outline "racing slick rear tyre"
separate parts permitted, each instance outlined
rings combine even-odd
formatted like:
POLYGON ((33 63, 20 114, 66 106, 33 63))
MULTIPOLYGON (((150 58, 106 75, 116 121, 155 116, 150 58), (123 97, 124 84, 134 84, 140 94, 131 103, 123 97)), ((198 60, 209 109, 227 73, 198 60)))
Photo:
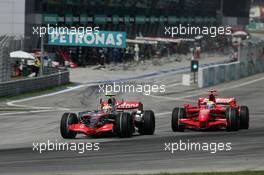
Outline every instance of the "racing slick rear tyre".
POLYGON ((239 122, 237 114, 237 109, 231 108, 227 108, 226 112, 227 126, 227 131, 238 131, 239 127, 239 122))
POLYGON ((240 129, 248 129, 249 127, 249 110, 247 106, 241 106, 240 109, 240 129))
POLYGON ((125 112, 121 112, 123 113, 119 113, 116 118, 116 125, 115 123, 116 128, 117 136, 121 138, 127 138, 132 136, 133 131, 132 118, 130 114, 125 112))
POLYGON ((143 116, 143 121, 139 128, 139 133, 142 135, 153 135, 155 131, 155 116, 153 111, 151 110, 145 110, 143 116))
POLYGON ((184 108, 174 108, 172 114, 171 123, 171 127, 174 132, 184 132, 185 128, 185 126, 184 125, 180 125, 179 122, 179 121, 181 118, 185 118, 186 113, 184 108))
POLYGON ((76 114, 72 113, 64 113, 61 119, 60 129, 61 135, 63 138, 68 139, 72 139, 76 137, 77 133, 78 132, 72 131, 69 130, 69 125, 73 124, 77 124, 78 123, 78 119, 76 114))

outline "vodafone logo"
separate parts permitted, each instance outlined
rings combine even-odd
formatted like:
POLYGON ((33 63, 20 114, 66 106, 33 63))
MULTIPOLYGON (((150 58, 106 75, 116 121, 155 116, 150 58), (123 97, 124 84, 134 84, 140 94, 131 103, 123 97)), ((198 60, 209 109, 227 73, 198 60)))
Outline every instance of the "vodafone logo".
MULTIPOLYGON (((233 98, 216 98, 216 103, 229 103, 233 101, 235 101, 235 99, 233 98)), ((210 100, 207 98, 205 98, 201 100, 201 104, 205 104, 210 100)))
POLYGON ((119 105, 118 103, 118 108, 136 108, 140 105, 137 103, 129 103, 125 102, 119 105))

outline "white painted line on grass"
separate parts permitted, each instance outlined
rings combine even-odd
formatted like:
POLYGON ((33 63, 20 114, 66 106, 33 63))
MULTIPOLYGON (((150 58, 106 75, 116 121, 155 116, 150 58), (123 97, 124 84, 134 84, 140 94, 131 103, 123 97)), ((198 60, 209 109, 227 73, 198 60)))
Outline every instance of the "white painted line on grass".
MULTIPOLYGON (((163 99, 169 101, 175 101, 192 102, 196 102, 193 100, 187 99, 185 98, 195 97, 201 95, 207 94, 207 91, 202 91, 204 92, 199 92, 189 95, 178 97, 167 97, 163 96, 147 95, 154 98, 163 99)), ((264 77, 262 77, 260 78, 246 82, 242 83, 227 87, 220 88, 216 91, 224 91, 232 89, 234 89, 248 85, 264 80, 264 77)))
POLYGON ((67 108, 62 108, 46 107, 41 107, 25 105, 16 104, 14 103, 19 103, 28 101, 42 98, 47 97, 48 97, 61 94, 64 93, 72 91, 79 89, 83 87, 93 86, 93 84, 89 84, 85 85, 80 85, 72 87, 59 91, 42 95, 31 97, 26 98, 12 101, 5 103, 9 106, 16 107, 29 108, 34 109, 38 109, 55 110, 53 109, 62 110, 71 110, 67 108))

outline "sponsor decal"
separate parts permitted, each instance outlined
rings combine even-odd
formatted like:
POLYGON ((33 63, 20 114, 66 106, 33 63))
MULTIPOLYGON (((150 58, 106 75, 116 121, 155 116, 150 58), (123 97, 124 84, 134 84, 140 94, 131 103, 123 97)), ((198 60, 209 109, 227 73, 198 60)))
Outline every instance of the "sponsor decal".
POLYGON ((123 102, 125 103, 121 103, 120 106, 118 102, 117 105, 119 105, 118 108, 138 108, 139 104, 140 103, 131 103, 123 102))
POLYGON ((48 40, 48 44, 51 45, 56 45, 75 46, 79 46, 100 47, 106 47, 121 48, 125 48, 126 46, 126 33, 124 32, 116 32, 104 31, 100 31, 98 32, 80 33, 76 32, 62 33, 56 32, 49 34, 48 40))

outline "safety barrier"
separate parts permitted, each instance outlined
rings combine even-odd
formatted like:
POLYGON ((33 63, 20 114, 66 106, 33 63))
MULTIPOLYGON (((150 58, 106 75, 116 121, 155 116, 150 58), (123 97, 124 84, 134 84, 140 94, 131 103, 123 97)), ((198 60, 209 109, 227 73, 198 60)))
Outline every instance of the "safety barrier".
POLYGON ((198 73, 198 85, 200 88, 213 86, 218 84, 235 80, 256 74, 264 72, 264 41, 259 41, 261 42, 254 43, 250 43, 250 42, 242 44, 239 50, 240 50, 239 55, 239 62, 235 62, 231 63, 216 65, 203 68, 200 69, 198 73))
POLYGON ((218 84, 235 80, 242 78, 259 73, 260 73, 264 72, 264 59, 258 59, 253 62, 249 61, 250 62, 238 62, 226 64, 217 65, 204 68, 201 68, 198 73, 198 85, 200 88, 213 86, 218 84))
POLYGON ((40 90, 54 87, 62 85, 69 83, 69 71, 65 71, 67 70, 63 71, 60 71, 57 73, 52 74, 39 77, 30 78, 19 80, 12 81, 0 82, 0 97, 7 96, 17 95, 22 93, 31 92, 36 90, 40 90))

